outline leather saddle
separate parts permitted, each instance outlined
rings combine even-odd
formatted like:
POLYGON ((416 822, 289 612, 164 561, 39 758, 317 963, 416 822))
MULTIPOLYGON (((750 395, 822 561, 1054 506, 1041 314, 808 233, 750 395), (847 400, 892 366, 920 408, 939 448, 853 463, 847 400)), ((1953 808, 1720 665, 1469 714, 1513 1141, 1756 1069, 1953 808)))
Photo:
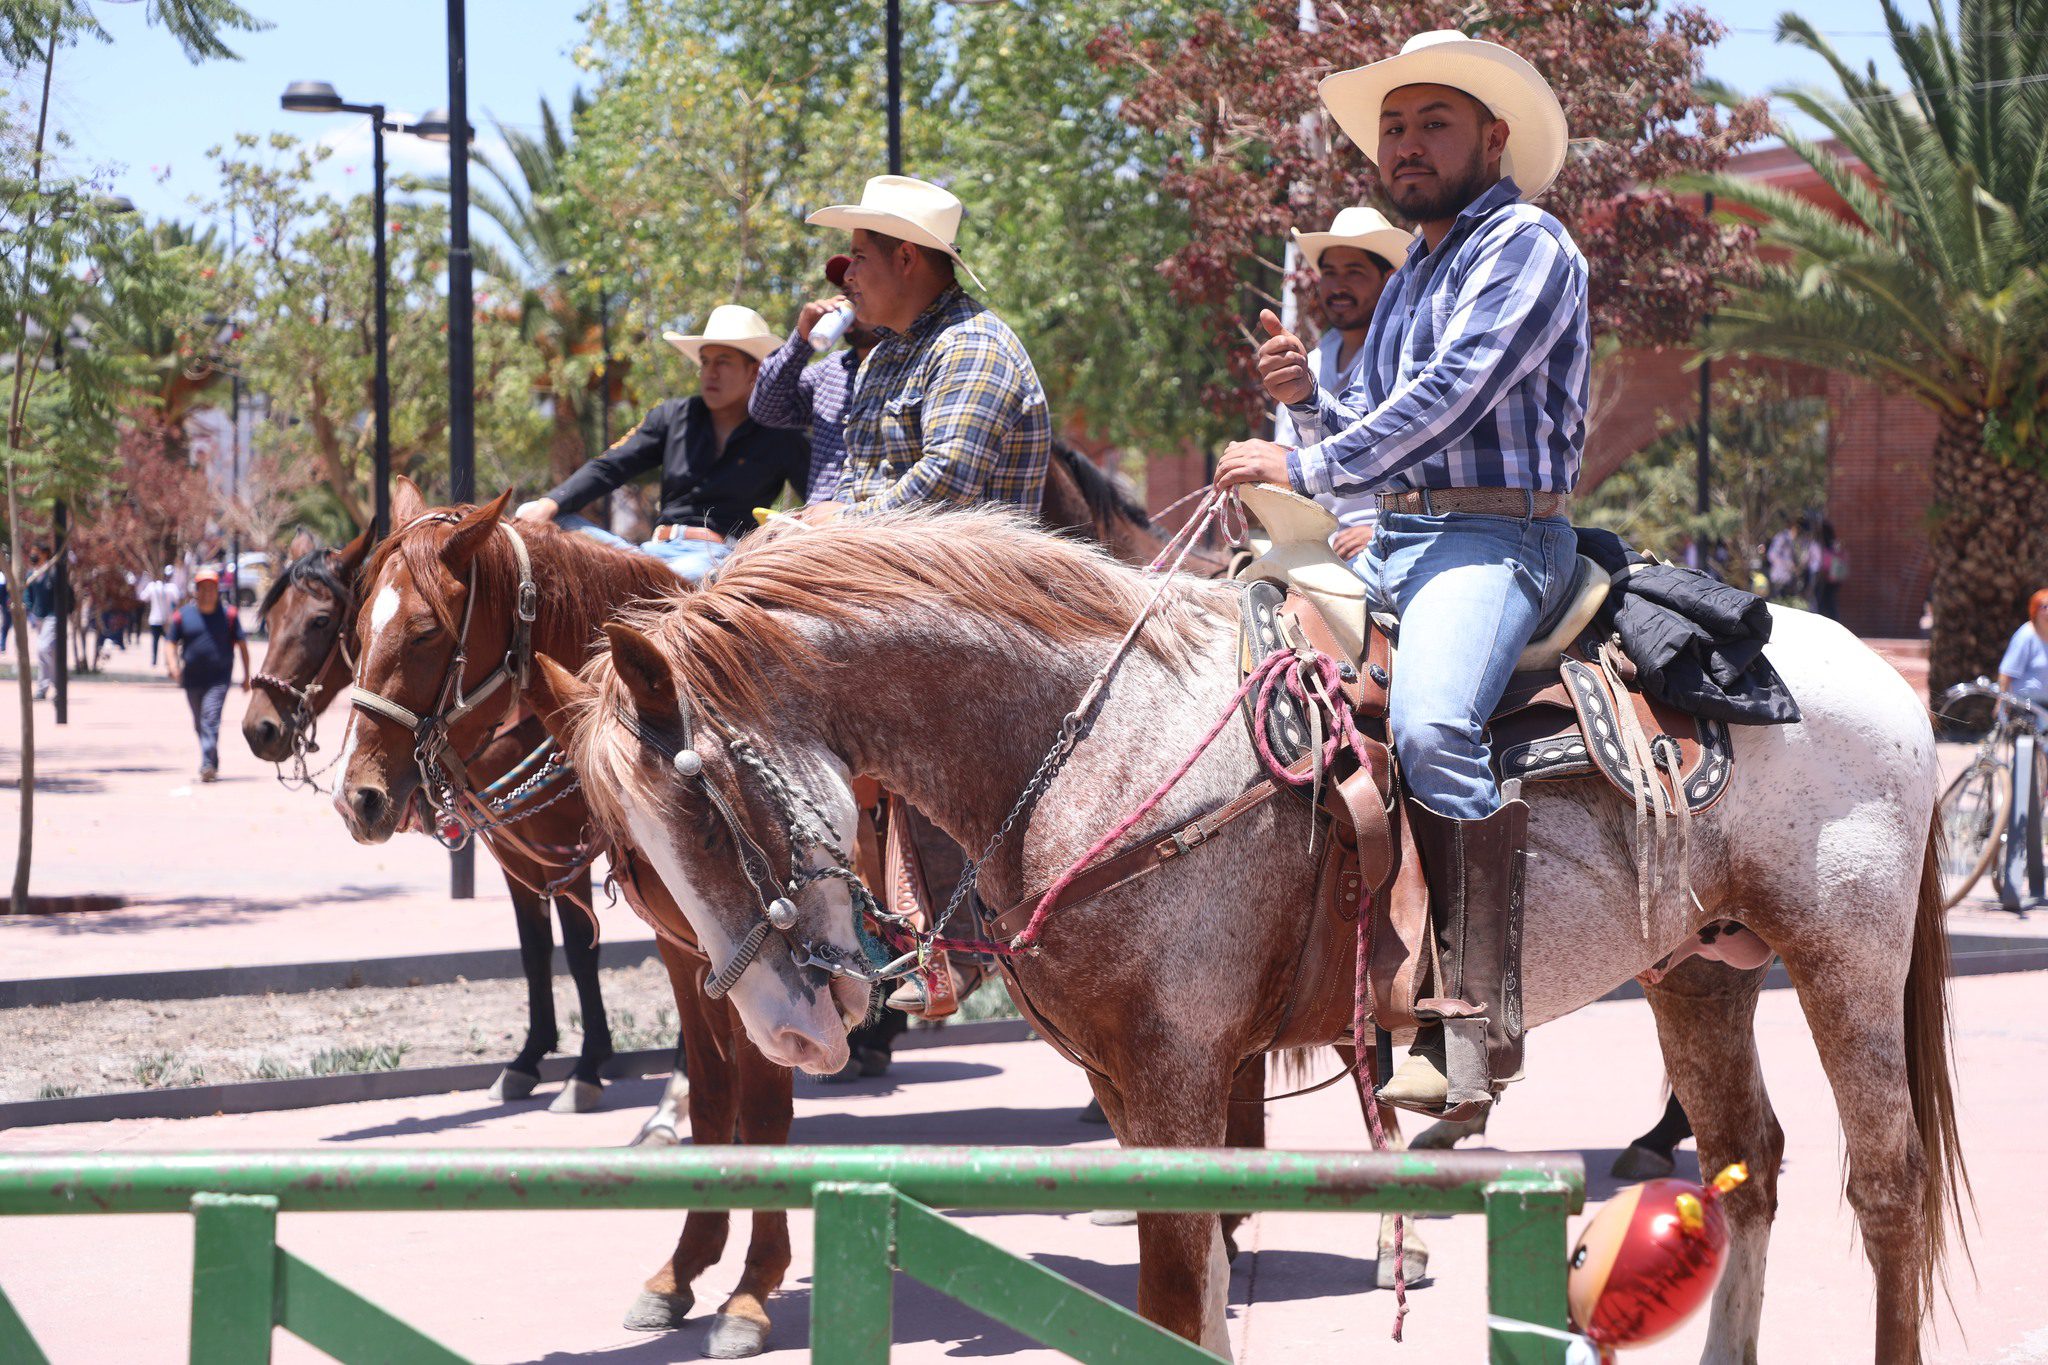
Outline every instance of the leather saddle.
MULTIPOLYGON (((1321 506, 1284 489, 1251 485, 1239 489, 1257 556, 1235 576, 1242 587, 1239 664, 1247 673, 1276 649, 1314 649, 1337 659, 1344 694, 1371 758, 1364 771, 1333 771, 1318 793, 1327 831, 1317 874, 1314 918, 1286 998, 1273 1002, 1272 1048, 1328 1043, 1351 1029, 1361 899, 1370 897, 1369 1005, 1382 1035, 1415 1028, 1414 1007, 1433 967, 1427 885, 1401 814, 1399 763, 1389 748, 1386 705, 1398 654, 1398 621, 1369 611, 1364 583, 1328 545, 1336 520, 1321 506)), ((1523 653, 1488 727, 1497 775, 1503 784, 1601 777, 1634 801, 1652 761, 1666 804, 1683 800, 1692 813, 1708 809, 1724 794, 1733 768, 1726 725, 1677 712, 1641 694, 1631 665, 1596 623, 1610 586, 1604 571, 1581 555, 1571 588, 1523 653)), ((1313 709, 1282 693, 1267 709, 1265 740, 1281 762, 1306 764, 1320 738, 1313 709)), ((1249 701, 1243 711, 1248 728, 1258 724, 1249 701)))

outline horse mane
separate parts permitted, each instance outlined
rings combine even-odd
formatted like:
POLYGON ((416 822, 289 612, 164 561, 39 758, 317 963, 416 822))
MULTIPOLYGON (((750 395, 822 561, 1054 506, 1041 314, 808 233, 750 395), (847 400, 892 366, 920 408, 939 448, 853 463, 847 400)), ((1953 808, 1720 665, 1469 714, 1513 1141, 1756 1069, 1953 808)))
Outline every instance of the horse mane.
POLYGON ((1149 530, 1159 530, 1129 480, 1121 474, 1106 471, 1081 452, 1064 442, 1055 440, 1052 447, 1053 455, 1069 473, 1080 490, 1094 520, 1098 522, 1119 519, 1149 530))
MULTIPOLYGON (((1154 594, 1158 584, 1095 545, 1054 536, 1007 509, 911 509, 845 520, 817 528, 752 537, 698 590, 670 603, 647 605, 615 614, 661 646, 693 693, 714 709, 739 720, 760 718, 767 699, 767 674, 800 679, 828 666, 805 627, 854 628, 891 608, 950 609, 993 631, 1035 638, 1056 647, 1112 642, 1122 636, 1154 594)), ((1140 645, 1159 657, 1180 663, 1191 656, 1211 619, 1200 594, 1181 590, 1164 596, 1140 637, 1140 645)), ((585 678, 602 683, 610 670, 594 661, 585 678)))
POLYGON ((260 621, 291 587, 317 588, 331 596, 338 606, 347 604, 351 599, 351 591, 335 572, 330 562, 332 551, 329 547, 319 546, 294 561, 272 580, 257 608, 256 617, 260 621))
MULTIPOLYGON (((562 661, 580 659, 588 653, 599 626, 619 607, 631 601, 673 597, 689 589, 657 559, 547 524, 520 523, 516 529, 527 547, 539 601, 532 639, 534 649, 562 661)), ((390 560, 399 558, 419 585, 429 584, 444 567, 440 557, 455 527, 454 520, 417 520, 386 539, 376 549, 366 569, 365 583, 375 583, 390 560)), ((495 534, 486 539, 473 560, 474 580, 480 603, 495 604, 509 616, 516 603, 519 579, 517 561, 507 535, 495 534)), ((438 594, 426 593, 424 598, 443 628, 454 635, 461 627, 450 603, 438 594)), ((460 519, 475 508, 464 505, 441 509, 460 519)))

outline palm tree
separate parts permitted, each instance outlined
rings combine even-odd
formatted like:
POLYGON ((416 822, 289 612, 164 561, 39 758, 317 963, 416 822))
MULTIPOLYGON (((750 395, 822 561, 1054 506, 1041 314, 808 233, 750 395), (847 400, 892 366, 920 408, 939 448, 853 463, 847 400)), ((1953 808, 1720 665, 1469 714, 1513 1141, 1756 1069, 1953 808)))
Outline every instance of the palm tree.
POLYGON ((1961 0, 1954 29, 1936 0, 1932 25, 1909 25, 1893 0, 1880 0, 1890 40, 1911 87, 1901 93, 1845 63, 1809 21, 1787 14, 1778 37, 1819 55, 1830 64, 1841 91, 1792 90, 1782 96, 1833 135, 1841 150, 1778 130, 1785 141, 1840 198, 1847 212, 1722 174, 1687 182, 1758 216, 1764 260, 1716 318, 1707 353, 1769 356, 1863 376, 1928 405, 1940 418, 1934 461, 1932 690, 1992 669, 2031 592, 2048 581, 2048 482, 2041 475, 2048 444, 2048 285, 2048 45, 2048 0, 1961 0))
MULTIPOLYGON (((549 467, 557 482, 579 467, 594 451, 595 418, 605 397, 617 402, 627 366, 604 355, 597 289, 581 282, 567 166, 572 139, 546 99, 541 100, 539 136, 492 119, 510 157, 510 169, 474 151, 471 159, 496 189, 472 188, 472 204, 501 227, 513 249, 509 255, 483 243, 476 246, 476 265, 482 273, 518 293, 522 336, 543 358, 545 390, 552 400, 552 433, 549 444, 549 467)), ((580 89, 571 95, 569 125, 590 106, 580 89)), ((428 187, 446 192, 446 179, 437 177, 428 187)))

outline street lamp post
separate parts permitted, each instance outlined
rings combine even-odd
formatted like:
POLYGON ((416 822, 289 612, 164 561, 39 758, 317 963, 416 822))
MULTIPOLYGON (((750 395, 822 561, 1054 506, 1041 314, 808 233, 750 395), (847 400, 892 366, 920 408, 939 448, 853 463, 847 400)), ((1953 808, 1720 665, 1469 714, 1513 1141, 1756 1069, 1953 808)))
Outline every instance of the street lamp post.
MULTIPOLYGON (((1699 369, 1699 413, 1696 456, 1696 513, 1703 518, 1709 510, 1711 468, 1710 459, 1712 370, 1712 360, 1702 357, 1699 369)), ((1703 194, 1703 213, 1710 221, 1715 208, 1715 196, 1710 190, 1703 194)), ((1702 320, 1702 334, 1711 326, 1711 314, 1702 320)), ((1705 556, 1702 550, 1701 565, 1705 565, 1705 556)))
POLYGON ((374 312, 373 463, 373 541, 388 533, 390 472, 387 279, 386 170, 384 135, 386 131, 413 131, 412 127, 387 121, 383 104, 353 104, 344 102, 329 82, 299 81, 289 85, 280 102, 286 111, 314 113, 351 113, 369 116, 373 137, 374 312))

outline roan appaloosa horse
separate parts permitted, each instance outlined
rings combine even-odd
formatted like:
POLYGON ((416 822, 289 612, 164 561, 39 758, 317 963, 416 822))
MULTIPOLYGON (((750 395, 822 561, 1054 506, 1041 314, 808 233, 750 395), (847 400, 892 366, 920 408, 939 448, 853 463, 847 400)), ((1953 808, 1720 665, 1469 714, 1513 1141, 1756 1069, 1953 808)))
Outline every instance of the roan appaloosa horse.
MULTIPOLYGON (((784 868, 798 839, 765 770, 817 805, 842 843, 853 836, 852 773, 873 773, 971 850, 985 845, 1053 742, 1057 726, 1151 595, 1155 583, 1094 549, 1045 535, 1000 512, 895 514, 755 539, 702 590, 609 626, 610 645, 575 677, 542 659, 534 688, 551 729, 566 740, 601 825, 656 869, 717 967, 728 969, 751 936, 758 952, 730 993, 753 1040, 771 1059, 819 1073, 837 1069, 868 989, 803 962, 859 960, 849 894, 839 879, 813 880, 775 918, 734 846, 744 836, 784 868)), ((1559 782, 1531 788, 1524 1011, 1532 1027, 1592 1003, 1721 919, 1738 919, 1783 956, 1834 1091, 1848 1148, 1847 1190, 1876 1279, 1876 1358, 1883 1365, 1919 1360, 1921 1331, 1963 1185, 1949 1081, 1946 952, 1931 845, 1937 764, 1926 710, 1898 674, 1835 622, 1780 609, 1767 654, 1803 708, 1799 724, 1738 730, 1732 790, 1692 826, 1694 903, 1664 893, 1639 928, 1633 810, 1601 782, 1559 782)), ((1033 952, 1007 961, 1008 983, 1089 1062, 1091 1081, 1124 1144, 1197 1148, 1223 1143, 1232 1077, 1264 1044, 1256 1020, 1303 948, 1314 874, 1306 803, 1271 802, 1145 879, 1059 911, 1033 952)), ((981 898, 1002 908, 1052 880, 1185 757, 1230 702, 1238 680, 1236 596, 1229 587, 1183 579, 1166 594, 1059 775, 981 873, 981 898)), ((1754 1361, 1782 1136, 1764 1091, 1751 1025, 1762 973, 1692 959, 1647 988, 1672 1081, 1697 1129, 1702 1167, 1746 1160, 1753 1179, 1728 1199, 1732 1249, 1712 1310, 1706 1361, 1754 1361)), ((1152 1320, 1226 1355, 1224 1247, 1213 1215, 1141 1215, 1139 1309, 1152 1320)), ((1230 801, 1262 775, 1243 726, 1232 723, 1155 814, 1168 829, 1230 801)))

